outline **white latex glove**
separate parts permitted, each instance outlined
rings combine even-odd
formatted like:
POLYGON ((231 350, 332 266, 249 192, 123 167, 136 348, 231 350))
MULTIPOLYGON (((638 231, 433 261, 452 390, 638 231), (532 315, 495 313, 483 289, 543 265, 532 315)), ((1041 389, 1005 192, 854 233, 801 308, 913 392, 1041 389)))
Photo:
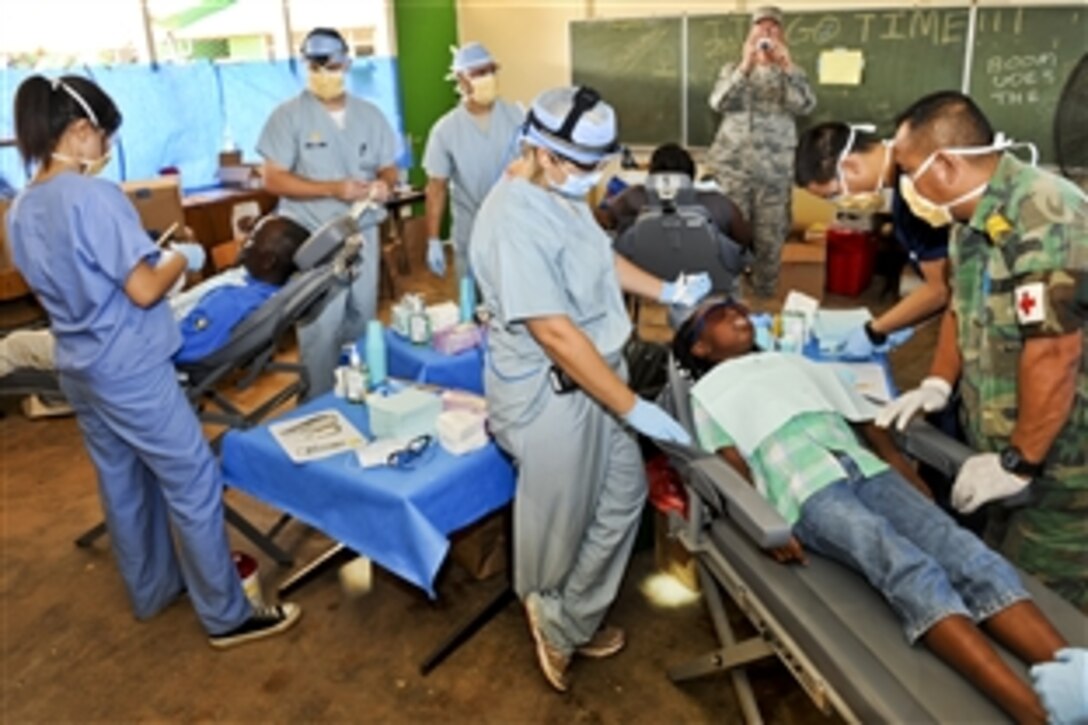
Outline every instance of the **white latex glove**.
POLYGON ((943 379, 935 376, 925 378, 919 387, 900 396, 881 409, 876 418, 876 424, 886 429, 894 422, 898 431, 904 431, 913 416, 920 411, 933 412, 941 410, 947 406, 951 393, 951 385, 943 379))
POLYGON ((1012 496, 1021 492, 1030 484, 1030 480, 1007 471, 1001 466, 999 454, 993 453, 983 453, 974 455, 967 459, 961 468, 952 487, 950 500, 953 507, 965 514, 970 514, 987 502, 1012 496))
POLYGON ((428 241, 426 257, 427 263, 430 270, 436 277, 444 277, 446 270, 446 260, 444 250, 443 242, 437 238, 433 238, 428 241))
POLYGON ((711 281, 709 275, 705 272, 693 274, 680 274, 674 282, 664 282, 659 298, 660 302, 671 305, 678 305, 688 307, 693 306, 709 293, 711 289, 711 281))

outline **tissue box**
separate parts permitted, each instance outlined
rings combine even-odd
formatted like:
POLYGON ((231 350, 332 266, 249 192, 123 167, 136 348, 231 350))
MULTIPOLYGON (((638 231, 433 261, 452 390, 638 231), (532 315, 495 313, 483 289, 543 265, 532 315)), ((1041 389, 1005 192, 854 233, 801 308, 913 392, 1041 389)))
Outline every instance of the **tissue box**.
POLYGON ((389 396, 371 395, 367 398, 371 431, 375 437, 409 439, 426 434, 433 435, 436 431, 436 421, 441 409, 441 400, 435 395, 423 392, 414 388, 409 388, 389 396))
POLYGON ((484 447, 488 441, 485 425, 486 420, 484 416, 464 411, 445 411, 438 416, 437 423, 439 441, 446 450, 454 455, 461 455, 484 447))
POLYGON ((461 410, 479 415, 486 416, 487 412, 487 403, 485 398, 475 394, 462 391, 452 390, 448 390, 441 393, 442 410, 446 411, 461 410))
POLYGON ((481 341, 480 329, 472 323, 464 323, 438 330, 433 336, 433 346, 436 351, 448 355, 454 355, 479 345, 481 341))
POLYGON ((426 308, 426 312, 430 320, 431 328, 433 333, 455 326, 460 322, 460 314, 458 306, 452 302, 447 302, 431 305, 426 308))

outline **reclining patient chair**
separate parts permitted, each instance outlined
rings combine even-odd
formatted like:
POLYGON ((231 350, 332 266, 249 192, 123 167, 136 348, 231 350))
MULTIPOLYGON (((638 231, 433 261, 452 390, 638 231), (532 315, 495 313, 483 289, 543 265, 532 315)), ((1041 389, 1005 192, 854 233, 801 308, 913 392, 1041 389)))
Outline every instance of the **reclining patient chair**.
MULTIPOLYGON (((199 361, 177 365, 179 380, 202 422, 234 428, 250 428, 293 397, 304 398, 309 387, 305 368, 297 363, 273 360, 288 331, 319 307, 323 299, 356 262, 363 242, 356 219, 370 208, 364 205, 352 210, 351 214, 329 221, 313 233, 295 252, 294 261, 298 270, 282 288, 231 330, 230 338, 224 346, 199 361), (243 411, 219 392, 219 387, 234 375, 236 388, 245 389, 266 371, 291 373, 295 379, 251 411, 243 411)), ((20 369, 0 379, 0 395, 7 396, 36 394, 56 398, 63 398, 56 371, 20 369)), ((231 524, 281 565, 291 566, 293 559, 271 541, 271 534, 262 533, 225 502, 225 516, 231 524)), ((77 546, 88 547, 108 530, 102 521, 76 539, 77 546)), ((222 436, 222 432, 210 442, 215 449, 222 436)))
POLYGON ((635 223, 616 240, 615 251, 650 273, 667 280, 673 280, 681 273, 707 272, 711 279, 713 293, 733 294, 739 276, 749 262, 749 255, 745 248, 719 230, 705 207, 698 203, 696 192, 687 176, 682 174, 653 174, 647 179, 646 188, 650 203, 641 212, 635 223))
MULTIPOLYGON (((720 645, 703 657, 668 669, 669 679, 679 682, 719 672, 729 672, 747 723, 762 722, 744 666, 772 655, 778 657, 824 713, 836 712, 848 722, 1002 722, 1005 714, 965 679, 922 646, 908 646, 895 613, 861 575, 810 551, 808 566, 779 564, 764 551, 787 543, 791 528, 765 499, 716 454, 685 446, 661 444, 684 480, 689 501, 687 518, 670 513, 670 531, 696 559, 700 582, 720 645), (757 636, 737 642, 729 625, 723 603, 724 591, 757 630, 757 636)), ((899 442, 907 453, 953 477, 970 450, 922 421, 914 421, 899 442)), ((1088 618, 1033 578, 1020 573, 1037 604, 1073 646, 1088 646, 1088 618)), ((691 381, 670 358, 668 382, 660 401, 690 431, 694 431, 690 402, 691 381)), ((1026 666, 1003 651, 1002 656, 1026 678, 1026 666)))

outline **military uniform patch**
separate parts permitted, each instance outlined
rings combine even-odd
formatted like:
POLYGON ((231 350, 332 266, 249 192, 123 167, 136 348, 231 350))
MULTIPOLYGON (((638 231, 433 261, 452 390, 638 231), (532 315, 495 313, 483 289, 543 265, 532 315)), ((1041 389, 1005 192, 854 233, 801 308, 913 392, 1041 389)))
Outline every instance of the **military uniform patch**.
POLYGON ((1046 298, 1044 282, 1032 282, 1015 288, 1015 301, 1017 320, 1020 325, 1036 324, 1044 322, 1046 318, 1046 298))

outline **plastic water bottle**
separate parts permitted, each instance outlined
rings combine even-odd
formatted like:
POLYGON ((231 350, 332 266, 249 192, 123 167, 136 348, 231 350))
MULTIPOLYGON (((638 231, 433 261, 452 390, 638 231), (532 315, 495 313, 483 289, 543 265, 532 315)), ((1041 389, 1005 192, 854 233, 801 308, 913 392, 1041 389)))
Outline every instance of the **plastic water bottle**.
POLYGON ((467 323, 473 321, 473 316, 476 306, 476 298, 475 283, 471 277, 466 276, 460 279, 460 305, 459 314, 461 323, 467 323))
POLYGON ((383 326, 379 320, 370 320, 367 327, 366 344, 366 360, 369 376, 369 388, 374 389, 385 381, 387 376, 387 353, 385 343, 383 326))
POLYGON ((367 374, 356 345, 351 344, 349 354, 349 364, 345 375, 346 399, 353 403, 364 403, 366 395, 366 382, 367 374))

